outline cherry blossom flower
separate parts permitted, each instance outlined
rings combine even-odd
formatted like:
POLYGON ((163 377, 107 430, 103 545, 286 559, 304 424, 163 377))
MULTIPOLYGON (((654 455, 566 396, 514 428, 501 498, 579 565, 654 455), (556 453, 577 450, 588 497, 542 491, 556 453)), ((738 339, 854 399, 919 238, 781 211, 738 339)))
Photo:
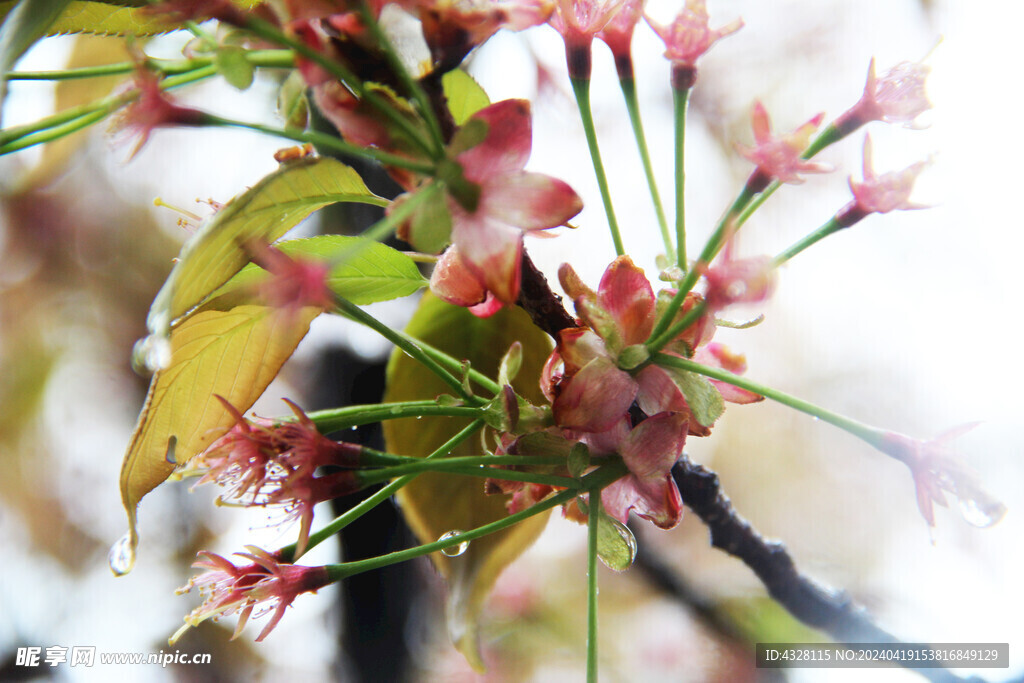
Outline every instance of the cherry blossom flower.
POLYGON ((918 506, 921 514, 931 527, 935 525, 933 503, 947 508, 945 493, 950 493, 958 500, 961 512, 966 520, 974 526, 987 527, 999 522, 1006 513, 1006 507, 983 488, 976 472, 967 467, 953 451, 949 442, 976 427, 978 423, 970 423, 953 428, 933 439, 921 440, 893 432, 885 433, 876 446, 885 453, 905 463, 909 468, 914 479, 918 506))
POLYGON ((286 511, 284 521, 300 520, 297 547, 298 555, 305 550, 316 504, 358 491, 362 486, 358 472, 352 469, 343 469, 318 476, 314 476, 319 467, 358 468, 361 449, 358 445, 334 441, 321 435, 314 424, 297 405, 286 400, 296 415, 296 422, 272 423, 253 423, 244 419, 227 401, 218 397, 236 420, 236 425, 194 460, 193 468, 206 471, 197 484, 215 482, 229 490, 224 498, 245 506, 280 507, 286 511))
POLYGON ((748 182, 748 187, 753 191, 759 191, 774 179, 784 183, 798 184, 804 182, 799 173, 822 173, 831 170, 827 165, 802 159, 801 154, 808 145, 811 136, 820 125, 824 117, 823 113, 818 114, 789 134, 777 136, 772 135, 770 117, 761 102, 756 102, 752 114, 752 124, 755 140, 755 147, 737 146, 742 155, 757 165, 757 170, 748 182))
POLYGON ((570 78, 580 80, 589 80, 592 69, 592 60, 591 51, 593 38, 602 31, 623 7, 624 0, 558 0, 555 11, 548 22, 562 35, 565 44, 567 63, 570 78))
POLYGON ((484 42, 501 29, 518 31, 545 23, 554 10, 553 0, 406 0, 401 3, 403 7, 420 18, 424 37, 436 63, 458 62, 474 47, 484 42))
POLYGON ((327 568, 303 566, 283 563, 265 551, 254 546, 245 546, 249 552, 235 555, 251 560, 252 564, 237 566, 222 556, 206 551, 200 552, 198 561, 193 564, 194 568, 206 570, 203 574, 193 577, 186 586, 178 590, 179 595, 197 587, 205 597, 205 601, 185 618, 185 624, 169 639, 172 646, 190 627, 195 627, 208 618, 216 619, 238 613, 240 617, 232 639, 240 634, 255 608, 261 607, 254 617, 273 612, 272 617, 255 640, 259 642, 269 635, 284 615, 285 611, 300 593, 314 592, 331 583, 327 568))
POLYGON ((774 276, 775 272, 771 259, 767 257, 759 257, 744 259, 733 259, 727 257, 719 263, 707 269, 704 274, 707 284, 705 299, 708 309, 715 313, 731 305, 741 303, 758 303, 764 301, 771 293, 774 288, 775 280, 774 276))
POLYGON ((662 413, 646 418, 630 430, 628 417, 619 421, 612 430, 585 438, 594 456, 613 451, 620 455, 630 472, 601 491, 601 502, 608 514, 623 523, 627 523, 630 510, 664 529, 671 529, 677 525, 682 515, 681 495, 671 475, 671 469, 682 456, 688 428, 685 415, 671 413, 662 413))
POLYGON ((707 52, 714 43, 726 36, 736 32, 744 25, 742 20, 738 19, 713 31, 709 26, 709 15, 706 8, 706 0, 686 0, 685 6, 670 24, 662 26, 647 17, 647 22, 666 44, 665 57, 672 61, 674 66, 693 68, 697 59, 707 52))
MULTIPOLYGON (((560 331, 558 344, 545 365, 540 385, 552 404, 555 423, 560 427, 586 432, 600 432, 612 429, 629 410, 635 400, 646 416, 668 411, 690 416, 688 403, 674 371, 650 364, 633 375, 619 366, 639 349, 653 329, 658 303, 648 280, 627 256, 621 256, 608 267, 596 293, 587 288, 567 263, 558 272, 563 287, 573 300, 578 314, 587 326, 560 331)), ((702 317, 665 347, 665 352, 690 356, 695 347, 710 340, 712 330, 702 317)), ((709 433, 708 426, 689 419, 691 433, 702 435, 709 433)), ((688 298, 686 312, 700 301, 696 295, 688 298)))
POLYGON ((840 137, 848 135, 861 126, 872 121, 883 121, 893 123, 903 123, 905 127, 917 128, 916 120, 919 115, 931 108, 924 86, 930 67, 919 63, 902 62, 894 66, 882 78, 876 78, 874 58, 869 65, 866 84, 862 97, 853 107, 837 118, 833 125, 838 130, 840 137))
POLYGON ((275 247, 253 239, 243 246, 253 262, 272 275, 258 286, 258 294, 267 305, 285 311, 290 316, 294 316, 303 308, 311 306, 326 310, 334 308, 335 298, 328 280, 333 265, 328 262, 291 257, 275 247))
MULTIPOLYGON (((518 296, 521 276, 520 267, 524 232, 553 228, 564 224, 582 209, 582 200, 566 183, 553 177, 523 170, 532 148, 529 101, 523 100, 506 100, 492 105, 476 113, 463 128, 464 137, 469 137, 484 124, 486 132, 481 142, 463 150, 464 142, 457 132, 449 151, 461 171, 461 177, 445 181, 444 206, 451 218, 450 240, 458 251, 449 258, 457 259, 464 273, 469 274, 499 301, 512 305, 518 296)), ((414 218, 399 229, 399 236, 419 248, 437 243, 437 236, 419 230, 437 230, 437 221, 418 221, 414 218)), ((454 288, 454 284, 447 290, 442 286, 439 296, 454 288)), ((431 191, 428 185, 418 191, 431 191)))
POLYGON ((134 158, 145 144, 155 129, 180 126, 202 126, 208 124, 209 118, 207 114, 199 110, 177 105, 161 87, 159 75, 140 64, 135 73, 134 84, 138 91, 138 97, 123 109, 113 126, 114 131, 125 131, 138 139, 129 158, 134 158))
POLYGON ((886 173, 880 176, 876 175, 873 169, 873 155, 870 137, 866 135, 863 148, 863 182, 856 182, 851 175, 849 182, 855 200, 837 214, 837 221, 846 228, 871 213, 887 213, 894 210, 913 210, 927 208, 929 206, 910 202, 910 195, 917 177, 929 164, 925 162, 918 162, 898 172, 886 173))
MULTIPOLYGON (((598 38, 607 44, 619 66, 621 60, 626 60, 631 66, 631 45, 635 27, 643 15, 645 0, 625 0, 620 9, 604 27, 601 31, 596 34, 598 38)), ((629 73, 633 72, 630 65, 629 73)), ((620 67, 620 77, 622 72, 620 67)))

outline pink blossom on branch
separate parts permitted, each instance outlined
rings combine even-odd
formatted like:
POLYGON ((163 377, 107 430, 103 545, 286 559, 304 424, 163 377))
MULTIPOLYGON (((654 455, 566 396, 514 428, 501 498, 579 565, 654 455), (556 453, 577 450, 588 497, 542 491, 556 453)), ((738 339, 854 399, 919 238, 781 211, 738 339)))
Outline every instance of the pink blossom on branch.
POLYGON ((185 624, 169 639, 172 646, 190 627, 195 627, 208 618, 216 619, 238 613, 240 617, 232 639, 240 634, 255 608, 261 607, 256 618, 273 611, 273 615, 255 641, 260 642, 274 629, 297 596, 308 591, 313 593, 332 582, 326 568, 303 566, 283 563, 265 551, 254 546, 246 546, 249 552, 235 555, 251 560, 252 564, 237 566, 222 556, 206 551, 199 552, 199 560, 193 564, 194 568, 206 570, 203 574, 193 577, 186 586, 178 590, 179 594, 188 592, 195 586, 205 595, 205 601, 185 618, 185 624))
MULTIPOLYGON (((500 302, 512 305, 518 296, 521 276, 520 267, 524 232, 548 229, 562 225, 582 210, 582 200, 565 182, 549 176, 524 170, 532 148, 532 133, 529 101, 523 100, 504 100, 475 113, 462 130, 484 123, 486 133, 482 141, 464 150, 458 149, 460 134, 456 133, 450 151, 462 174, 462 194, 457 197, 450 183, 446 183, 443 208, 451 217, 450 240, 457 250, 459 273, 468 275, 500 302)), ((418 248, 437 239, 418 232, 420 224, 426 223, 425 230, 436 230, 436 221, 418 221, 414 219, 400 228, 399 236, 418 248)), ((448 278, 437 294, 453 303, 465 305, 466 292, 475 288, 468 284, 462 288, 448 278)), ((430 186, 419 189, 428 192, 430 186)))
POLYGON ((716 41, 735 32, 744 26, 742 19, 738 19, 717 29, 710 29, 706 0, 686 0, 685 6, 670 24, 662 26, 645 16, 648 23, 664 42, 666 47, 665 57, 671 61, 675 70, 682 70, 690 73, 689 83, 683 87, 691 87, 693 83, 693 74, 697 59, 707 52, 716 41))
POLYGON ((927 208, 929 206, 910 202, 910 195, 918 175, 928 166, 928 162, 918 162, 900 171, 876 175, 873 169, 873 155, 870 137, 866 135, 863 148, 863 182, 856 182, 851 175, 849 184, 855 199, 837 215, 837 221, 846 228, 871 213, 886 213, 896 210, 913 210, 927 208))
POLYGON ((756 145, 749 148, 739 145, 737 147, 741 154, 756 165, 757 169, 748 181, 748 188, 754 192, 759 192, 773 180, 785 183, 796 184, 803 183, 800 173, 821 173, 831 171, 830 167, 824 164, 803 159, 801 155, 806 148, 814 131, 819 127, 824 117, 824 113, 819 113, 788 135, 773 135, 771 131, 771 122, 768 114, 761 102, 756 102, 752 114, 752 126, 756 145))
POLYGON ((893 432, 886 432, 875 445, 885 453, 905 463, 913 476, 919 510, 930 527, 935 525, 933 503, 947 508, 945 493, 951 493, 958 501, 961 512, 966 520, 974 526, 987 527, 999 522, 1006 513, 1006 507, 983 488, 977 474, 963 463, 950 446, 951 441, 976 427, 979 423, 970 423, 953 428, 933 439, 927 440, 916 439, 893 432))
POLYGON ((861 99, 851 109, 839 116, 833 124, 840 137, 846 136, 861 126, 872 121, 883 121, 893 123, 902 123, 907 127, 918 127, 915 121, 919 115, 932 107, 923 87, 931 67, 918 63, 902 62, 894 66, 881 78, 876 78, 874 58, 869 65, 866 84, 861 99))

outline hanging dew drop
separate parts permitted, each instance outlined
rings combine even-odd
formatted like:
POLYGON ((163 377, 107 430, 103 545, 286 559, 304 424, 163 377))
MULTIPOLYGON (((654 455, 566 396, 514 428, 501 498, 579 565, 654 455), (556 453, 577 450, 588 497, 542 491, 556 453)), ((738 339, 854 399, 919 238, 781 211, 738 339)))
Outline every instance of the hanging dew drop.
POLYGON ((132 543, 131 532, 127 532, 116 542, 112 546, 108 554, 108 563, 111 570, 116 576, 122 576, 130 572, 134 565, 136 556, 132 543))
POLYGON ((1006 513, 1006 507, 1001 503, 995 500, 985 501, 980 501, 973 499, 960 499, 958 507, 964 519, 973 526, 980 528, 984 528, 992 526, 1000 521, 1006 513))
MULTIPOLYGON (((441 552, 448 557, 456 557, 465 553, 469 546, 469 541, 462 542, 442 549, 441 552)), ((461 536, 464 532, 460 530, 452 530, 445 533, 439 537, 438 541, 446 541, 461 536)))

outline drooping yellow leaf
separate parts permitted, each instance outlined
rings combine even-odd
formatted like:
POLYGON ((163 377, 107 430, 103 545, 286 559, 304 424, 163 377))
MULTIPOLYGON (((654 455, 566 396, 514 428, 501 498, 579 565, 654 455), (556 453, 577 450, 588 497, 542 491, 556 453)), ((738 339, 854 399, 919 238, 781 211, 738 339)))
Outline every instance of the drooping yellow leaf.
MULTIPOLYGON (((161 16, 143 11, 146 3, 142 1, 103 2, 92 0, 77 0, 66 4, 68 5, 46 31, 46 35, 72 34, 77 33, 124 36, 128 35, 141 36, 149 36, 176 30, 181 27, 161 16)), ((0 0, 0 21, 15 5, 14 0, 0 0)), ((250 9, 259 3, 253 0, 235 0, 233 4, 243 9, 250 9)))
MULTIPOLYGON (((533 326, 525 312, 517 308, 506 308, 488 319, 477 318, 465 309, 451 306, 427 294, 407 329, 410 334, 459 358, 471 360, 473 367, 495 377, 502 357, 516 339, 523 344, 522 366, 516 391, 534 402, 543 402, 536 379, 552 346, 548 337, 533 326)), ((476 621, 486 598, 502 570, 535 541, 547 522, 548 514, 541 514, 503 531, 473 541, 464 553, 454 558, 437 553, 432 559, 449 584, 448 621, 452 640, 475 668, 483 669, 478 650, 476 621)), ((422 475, 397 494, 406 520, 421 542, 432 542, 448 531, 471 529, 507 516, 506 497, 484 495, 482 479, 434 473, 422 475)), ((394 420, 383 423, 388 451, 420 457, 430 453, 468 423, 450 418, 425 418, 412 420, 394 420)), ((399 351, 392 356, 388 367, 386 401, 401 401, 432 398, 450 389, 428 370, 399 351)), ((480 439, 471 439, 452 452, 452 456, 482 454, 480 439)))
POLYGON ((186 463, 229 429, 235 421, 214 395, 220 395, 242 412, 250 408, 274 378, 308 330, 310 323, 322 310, 308 306, 292 313, 241 300, 236 296, 227 296, 213 300, 173 327, 170 334, 170 360, 166 367, 155 373, 123 463, 120 482, 122 498, 130 523, 126 566, 114 570, 120 573, 129 570, 138 541, 136 512, 140 499, 170 476, 176 466, 186 463))
POLYGON ((388 202, 369 191, 358 174, 351 168, 331 158, 300 159, 285 165, 227 204, 189 240, 183 249, 173 270, 154 301, 147 324, 156 335, 166 334, 170 323, 196 306, 243 267, 250 259, 243 246, 250 240, 273 242, 319 208, 337 202, 358 202, 386 206, 388 202))

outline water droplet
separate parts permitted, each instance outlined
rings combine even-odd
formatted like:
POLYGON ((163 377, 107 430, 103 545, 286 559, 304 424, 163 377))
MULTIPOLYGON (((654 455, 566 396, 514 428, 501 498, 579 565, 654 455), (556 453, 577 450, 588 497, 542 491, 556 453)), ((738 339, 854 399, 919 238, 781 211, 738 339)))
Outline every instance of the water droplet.
POLYGON ((417 420, 421 420, 423 416, 419 415, 414 417, 417 420))
POLYGON ((607 515, 602 515, 599 522, 598 537, 598 556, 606 566, 616 571, 623 571, 629 568, 634 561, 637 553, 637 542, 631 530, 623 523, 607 515))
POLYGON ((121 576, 130 572, 134 566, 135 560, 135 550, 132 544, 131 532, 129 531, 122 536, 118 541, 113 544, 108 554, 108 563, 111 570, 116 576, 121 576))
POLYGON ((171 349, 169 340, 164 336, 153 334, 138 340, 133 347, 131 361, 133 369, 137 374, 147 376, 158 370, 165 368, 171 363, 171 349))
MULTIPOLYGON (((465 553, 469 546, 469 541, 464 541, 462 542, 445 548, 440 551, 445 555, 451 557, 456 557, 465 553)), ((461 536, 464 532, 460 530, 451 530, 439 537, 438 541, 446 541, 461 536)))
POLYGON ((974 499, 959 499, 959 508, 962 515, 967 522, 973 526, 980 528, 984 528, 992 526, 1000 521, 1006 513, 1006 507, 1001 502, 994 500, 979 501, 974 499))

